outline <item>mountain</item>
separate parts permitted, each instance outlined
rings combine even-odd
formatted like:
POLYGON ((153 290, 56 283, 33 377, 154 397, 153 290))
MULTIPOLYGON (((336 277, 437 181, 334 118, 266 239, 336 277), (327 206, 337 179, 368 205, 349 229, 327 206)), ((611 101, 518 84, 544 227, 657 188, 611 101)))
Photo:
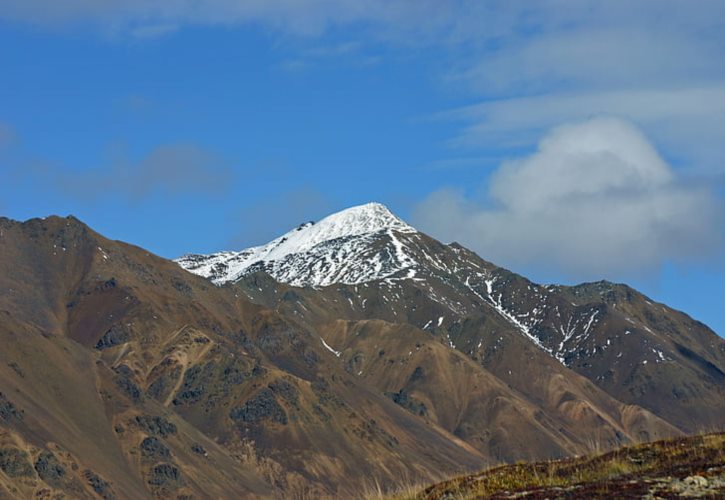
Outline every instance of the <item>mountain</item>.
POLYGON ((23 498, 42 492, 61 491, 72 497, 139 498, 176 496, 218 497, 304 495, 355 492, 371 477, 387 483, 401 476, 429 477, 443 470, 474 467, 485 458, 452 435, 417 418, 348 375, 319 341, 318 335, 275 313, 252 303, 138 247, 108 240, 73 218, 50 217, 21 223, 0 218, 0 338, 4 347, 0 371, 0 496, 23 498))
POLYGON ((208 256, 184 256, 177 264, 135 246, 105 238, 72 216, 18 221, 0 218, 0 477, 0 498, 55 497, 89 498, 357 496, 377 483, 386 489, 401 481, 424 482, 500 462, 556 458, 723 425, 723 341, 706 327, 623 286, 604 283, 574 287, 542 287, 490 264, 456 244, 444 245, 408 226, 381 205, 371 204, 341 212, 315 224, 306 224, 263 247, 208 256))
POLYGON ((180 265, 190 271, 210 279, 217 284, 237 281, 244 276, 261 271, 265 272, 278 281, 297 286, 307 286, 320 287, 336 283, 355 284, 396 277, 404 271, 417 265, 405 251, 406 236, 418 233, 378 202, 360 206, 351 208, 329 216, 318 223, 308 222, 265 245, 236 252, 223 252, 210 255, 188 254, 177 260, 180 265))
MULTIPOLYGON (((520 349, 528 349, 536 367, 549 366, 551 357, 563 366, 551 369, 566 378, 575 371, 621 402, 643 406, 686 432, 722 427, 725 423, 725 342, 706 326, 662 304, 658 304, 629 287, 604 281, 571 287, 537 284, 488 262, 458 244, 444 245, 410 227, 381 205, 373 203, 345 210, 314 224, 308 224, 260 248, 270 249, 284 244, 284 251, 255 253, 256 249, 210 256, 186 256, 178 261, 183 267, 221 283, 239 283, 253 301, 279 308, 281 293, 262 296, 258 286, 244 286, 247 277, 263 271, 282 283, 315 289, 294 292, 306 301, 291 312, 317 325, 337 319, 356 320, 379 319, 413 326, 430 333, 511 384, 521 358, 520 349), (221 272, 233 267, 239 256, 260 255, 263 260, 248 258, 232 272, 221 272), (324 311, 320 316, 309 313, 315 309, 324 311)), ((525 377, 515 386, 533 396, 541 391, 525 377)))

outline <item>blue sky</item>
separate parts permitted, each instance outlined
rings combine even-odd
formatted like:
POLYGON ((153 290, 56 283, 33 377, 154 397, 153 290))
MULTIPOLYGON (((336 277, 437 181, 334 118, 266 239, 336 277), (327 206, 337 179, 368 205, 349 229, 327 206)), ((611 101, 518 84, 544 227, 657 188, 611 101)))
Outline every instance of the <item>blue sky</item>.
POLYGON ((721 284, 725 278, 723 207, 725 166, 725 5, 715 1, 570 2, 559 0, 528 2, 291 1, 171 0, 167 2, 74 0, 0 1, 0 214, 19 220, 52 214, 74 214, 107 236, 139 244, 165 257, 242 247, 266 241, 297 224, 355 204, 378 200, 424 231, 445 241, 460 241, 490 260, 540 281, 569 283, 602 278, 631 283, 652 297, 688 313, 725 333, 721 284))

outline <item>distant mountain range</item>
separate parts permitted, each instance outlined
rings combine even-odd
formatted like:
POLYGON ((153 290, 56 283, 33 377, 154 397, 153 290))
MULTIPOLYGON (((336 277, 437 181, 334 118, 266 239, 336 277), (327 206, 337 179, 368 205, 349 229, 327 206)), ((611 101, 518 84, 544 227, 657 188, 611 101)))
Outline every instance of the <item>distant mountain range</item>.
POLYGON ((356 495, 373 484, 392 485, 404 478, 417 482, 477 469, 492 463, 564 457, 633 442, 725 428, 725 341, 704 325, 623 285, 600 281, 571 287, 537 284, 486 261, 458 244, 445 245, 412 228, 379 204, 372 203, 333 214, 317 223, 306 223, 267 244, 238 252, 183 256, 174 263, 126 243, 108 240, 72 217, 16 221, 0 218, 0 429, 0 497, 21 498, 62 492, 74 498, 218 497, 356 495))

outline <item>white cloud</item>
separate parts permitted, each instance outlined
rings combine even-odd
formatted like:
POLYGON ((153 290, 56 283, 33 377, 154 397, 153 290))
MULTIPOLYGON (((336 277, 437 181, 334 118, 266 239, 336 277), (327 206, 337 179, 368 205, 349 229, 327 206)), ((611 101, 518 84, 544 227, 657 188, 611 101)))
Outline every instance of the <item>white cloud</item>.
POLYGON ((688 30, 671 31, 664 27, 650 26, 644 19, 636 26, 604 26, 590 25, 577 29, 561 29, 529 37, 524 36, 512 38, 509 43, 489 52, 457 76, 469 82, 472 87, 487 93, 509 95, 513 92, 531 94, 555 88, 574 88, 584 86, 594 89, 657 85, 664 81, 671 85, 696 80, 705 80, 722 75, 722 66, 716 63, 721 52, 721 46, 688 30))
POLYGON ((723 109, 725 86, 725 33, 721 28, 725 7, 723 0, 607 0, 539 0, 535 2, 404 0, 131 0, 0 0, 0 18, 57 27, 91 27, 107 32, 139 38, 160 36, 189 25, 262 26, 275 33, 293 36, 292 53, 283 52, 279 67, 294 71, 315 69, 311 60, 325 56, 349 59, 352 52, 360 62, 374 63, 381 55, 376 50, 386 47, 423 47, 434 52, 414 51, 427 61, 435 61, 433 74, 455 90, 462 86, 468 100, 487 99, 454 142, 477 146, 533 145, 542 131, 563 122, 584 119, 602 113, 621 116, 641 126, 669 158, 673 151, 687 163, 721 169, 725 162, 725 113, 723 109), (312 49, 299 41, 299 34, 313 39, 312 49), (355 42, 339 42, 340 32, 355 37, 355 42), (377 54, 367 53, 373 45, 377 54))
POLYGON ((543 132, 558 124, 586 119, 601 115, 615 115, 638 124, 659 145, 665 145, 668 154, 687 158, 690 167, 694 166, 702 170, 723 170, 725 155, 722 145, 725 141, 725 84, 668 88, 650 88, 588 92, 554 93, 489 101, 440 114, 441 118, 465 122, 465 126, 451 143, 468 148, 503 147, 517 147, 534 143, 543 132))
POLYGON ((176 25, 236 25, 248 23, 261 23, 280 31, 303 35, 320 35, 331 26, 360 22, 407 24, 407 19, 419 19, 424 22, 430 12, 440 10, 432 0, 416 15, 416 3, 404 1, 312 0, 302 2, 294 0, 126 0, 121 2, 114 0, 67 0, 60 2, 53 0, 0 0, 0 18, 29 22, 48 26, 91 25, 114 31, 133 31, 137 26, 176 25))
POLYGON ((490 179, 487 197, 480 201, 458 191, 444 190, 434 193, 416 207, 413 220, 419 228, 445 241, 458 241, 496 263, 514 268, 529 267, 559 272, 576 279, 613 278, 658 270, 665 261, 703 257, 716 248, 722 238, 719 216, 722 207, 706 187, 684 185, 640 131, 628 122, 612 118, 597 118, 555 128, 542 139, 536 152, 530 156, 502 164, 490 179))
MULTIPOLYGON (((534 2, 407 0, 63 0, 0 0, 0 19, 28 22, 53 27, 81 27, 134 37, 153 36, 190 25, 261 26, 276 34, 292 35, 293 54, 283 51, 280 66, 290 70, 313 69, 315 58, 369 56, 368 49, 409 48, 456 97, 482 103, 444 114, 464 125, 450 142, 490 156, 505 150, 533 146, 544 132, 565 123, 591 119, 598 116, 619 116, 627 122, 598 119, 557 129, 541 142, 539 151, 529 158, 503 165, 491 180, 489 198, 483 202, 455 191, 441 191, 430 196, 418 209, 419 219, 434 235, 467 243, 485 256, 505 264, 549 262, 572 273, 597 275, 656 267, 667 258, 692 257, 707 249, 719 233, 711 234, 718 206, 708 189, 683 185, 683 171, 712 175, 725 171, 725 33, 722 29, 725 7, 723 0, 579 0, 541 0, 534 2), (340 45, 340 32, 356 41, 340 45), (313 49, 299 40, 299 36, 311 37, 313 49), (650 140, 677 172, 653 150, 650 140), (573 143, 586 148, 573 152, 567 149, 573 143), (646 138, 628 122, 646 132, 646 138)), ((449 159, 436 158, 438 166, 453 162, 449 159)))
POLYGON ((155 24, 143 25, 136 27, 131 30, 131 35, 137 39, 145 39, 158 38, 172 33, 178 30, 178 25, 163 23, 165 24, 155 24))
POLYGON ((80 199, 95 201, 111 195, 120 195, 134 202, 142 201, 155 194, 164 193, 174 196, 205 195, 216 196, 227 191, 234 180, 234 174, 227 161, 214 152, 189 143, 174 143, 158 146, 138 161, 131 161, 122 150, 104 166, 82 170, 71 169, 51 162, 40 160, 24 163, 10 172, 16 182, 32 182, 34 187, 47 188, 80 199))

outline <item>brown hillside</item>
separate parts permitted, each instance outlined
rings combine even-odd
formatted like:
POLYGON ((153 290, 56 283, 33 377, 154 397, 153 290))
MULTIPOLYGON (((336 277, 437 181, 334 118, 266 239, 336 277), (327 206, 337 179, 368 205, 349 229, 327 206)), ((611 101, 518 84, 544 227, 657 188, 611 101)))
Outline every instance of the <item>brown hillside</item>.
MULTIPOLYGON (((180 496, 244 497, 359 496, 372 482, 390 488, 403 478, 417 482, 480 468, 492 463, 565 457, 643 440, 672 436, 701 425, 720 423, 723 386, 717 374, 722 365, 720 353, 707 353, 703 342, 714 342, 708 332, 682 333, 688 324, 685 316, 649 317, 635 295, 626 305, 610 308, 587 341, 605 342, 622 314, 639 325, 626 340, 672 339, 688 350, 663 350, 671 365, 654 363, 648 378, 624 383, 619 378, 597 379, 593 357, 558 361, 544 345, 538 346, 488 301, 461 264, 477 269, 492 265, 416 233, 415 242, 438 262, 423 279, 295 289, 258 272, 233 285, 217 286, 143 249, 104 238, 74 218, 51 217, 21 223, 0 218, 0 339, 5 347, 0 354, 0 495, 19 498, 63 492, 72 497, 138 498, 180 496), (669 384, 682 384, 690 390, 668 414, 652 394, 661 394, 669 384), (694 394, 702 396, 693 407, 702 413, 685 410, 694 394), (458 275, 443 273, 442 269, 457 269, 458 275)), ((545 300, 574 308, 568 314, 590 317, 590 307, 624 299, 568 289, 548 292, 545 300)), ((519 298, 534 285, 491 266, 509 286, 501 291, 519 298)), ((651 345, 632 346, 626 360, 640 363, 651 345)), ((558 326, 541 321, 540 332, 558 326)))

